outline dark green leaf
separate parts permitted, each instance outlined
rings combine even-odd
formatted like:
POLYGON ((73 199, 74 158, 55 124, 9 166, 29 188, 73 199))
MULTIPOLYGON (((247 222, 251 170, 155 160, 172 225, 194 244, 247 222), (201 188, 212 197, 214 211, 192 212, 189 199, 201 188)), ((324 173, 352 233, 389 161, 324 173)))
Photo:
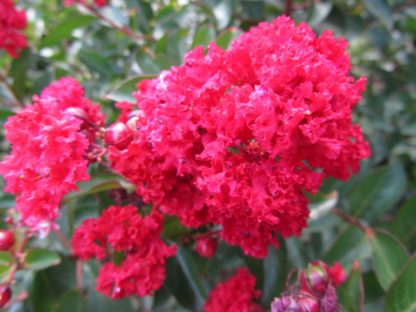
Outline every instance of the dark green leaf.
POLYGON ((415 312, 416 310, 416 256, 413 256, 408 262, 397 278, 391 286, 388 291, 386 296, 385 307, 385 312, 415 312))
POLYGON ((79 55, 81 60, 90 70, 95 71, 103 75, 107 76, 111 76, 113 72, 111 64, 109 63, 107 59, 95 52, 91 51, 82 50, 79 55))
POLYGON ((339 233, 334 239, 331 244, 328 248, 324 255, 323 259, 325 262, 332 263, 336 261, 340 261, 344 265, 349 264, 352 260, 363 257, 368 256, 370 252, 368 244, 362 231, 353 226, 348 226, 339 232, 339 233))
POLYGON ((338 290, 339 297, 339 301, 343 308, 346 312, 363 312, 364 295, 363 278, 362 280, 361 270, 358 262, 354 262, 352 269, 346 282, 341 285, 338 290))
POLYGON ((414 196, 407 200, 398 210, 398 212, 393 221, 389 226, 389 230, 396 236, 402 240, 403 242, 407 242, 408 240, 416 235, 416 228, 415 224, 416 216, 416 196, 414 196))
POLYGON ((72 289, 67 292, 61 296, 59 300, 58 305, 54 310, 53 312, 81 312, 85 311, 85 304, 84 299, 82 293, 79 289, 72 289))
POLYGON ((380 284, 384 290, 387 290, 408 259, 408 254, 404 246, 395 238, 387 232, 375 231, 374 236, 370 235, 367 235, 370 245, 372 249, 373 267, 380 284))
POLYGON ((354 185, 347 196, 350 201, 351 209, 351 214, 358 217, 363 217, 369 221, 374 221, 380 218, 387 212, 391 210, 400 199, 406 187, 406 175, 401 164, 397 162, 391 165, 381 167, 372 171, 361 179, 359 182, 354 185))

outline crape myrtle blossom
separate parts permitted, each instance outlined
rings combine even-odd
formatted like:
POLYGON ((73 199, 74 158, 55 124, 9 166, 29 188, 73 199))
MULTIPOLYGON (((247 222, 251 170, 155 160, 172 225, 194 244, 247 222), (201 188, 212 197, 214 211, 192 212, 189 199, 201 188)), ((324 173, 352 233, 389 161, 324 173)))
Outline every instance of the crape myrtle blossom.
POLYGON ((155 210, 150 215, 142 217, 135 206, 129 205, 124 207, 112 206, 105 210, 99 218, 85 220, 77 229, 72 239, 72 243, 74 254, 85 260, 92 258, 106 261, 100 270, 97 280, 97 290, 114 299, 118 299, 131 295, 145 296, 160 288, 165 280, 165 262, 167 258, 174 256, 176 250, 175 246, 168 246, 160 238, 163 221, 163 216, 155 210), (113 263, 111 258, 116 253, 124 253, 121 263, 113 263))
POLYGON ((6 180, 5 191, 16 194, 16 208, 20 215, 20 220, 22 224, 36 231, 47 233, 54 225, 54 220, 59 216, 59 207, 62 197, 69 192, 77 189, 76 184, 79 181, 89 180, 87 169, 89 161, 85 156, 95 138, 96 130, 84 122, 80 117, 97 125, 103 125, 104 117, 99 111, 99 107, 84 97, 83 87, 73 78, 62 78, 45 89, 40 96, 34 96, 32 105, 27 106, 15 115, 9 118, 5 125, 7 139, 10 143, 12 151, 0 164, 0 172, 6 180))
POLYGON ((205 55, 203 47, 194 48, 186 56, 183 65, 165 71, 156 79, 141 82, 135 95, 140 111, 134 122, 136 132, 132 141, 124 148, 109 147, 109 156, 113 169, 136 185, 137 193, 164 213, 177 216, 184 225, 195 228, 208 225, 220 225, 222 239, 230 244, 240 246, 246 254, 256 257, 266 257, 268 244, 278 245, 277 236, 287 237, 301 234, 309 214, 305 192, 316 193, 324 178, 331 176, 345 181, 359 169, 359 161, 370 155, 369 145, 363 138, 360 126, 352 124, 351 113, 365 87, 365 78, 355 79, 349 75, 350 67, 346 40, 335 38, 329 30, 317 37, 304 22, 296 26, 289 17, 280 17, 271 22, 262 23, 234 41, 227 52, 212 43, 205 55))
POLYGON ((255 276, 250 273, 247 268, 239 268, 235 274, 224 282, 217 285, 209 294, 203 309, 204 312, 221 312, 225 311, 232 312, 260 312, 264 311, 262 307, 254 301, 260 297, 260 291, 255 289, 255 285, 256 281, 255 276))
POLYGON ((21 32, 26 28, 27 22, 26 14, 23 10, 19 10, 15 8, 15 3, 11 0, 0 0, 0 49, 6 50, 9 55, 15 58, 17 57, 19 52, 26 47, 27 43, 25 35, 21 32))

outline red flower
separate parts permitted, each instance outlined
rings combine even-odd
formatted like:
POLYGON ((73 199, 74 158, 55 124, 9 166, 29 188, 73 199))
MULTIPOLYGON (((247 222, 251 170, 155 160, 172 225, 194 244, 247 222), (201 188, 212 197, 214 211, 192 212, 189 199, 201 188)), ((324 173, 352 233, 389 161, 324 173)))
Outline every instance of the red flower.
POLYGON ((295 25, 289 17, 280 17, 270 23, 262 23, 237 39, 227 52, 211 43, 205 56, 203 47, 196 47, 185 56, 185 64, 162 73, 159 78, 139 83, 136 98, 142 113, 132 129, 138 129, 134 140, 124 149, 110 148, 109 158, 114 169, 132 182, 145 202, 151 202, 165 213, 177 216, 185 226, 196 227, 213 224, 222 226, 221 238, 228 243, 240 246, 246 254, 256 257, 264 257, 270 244, 277 246, 277 234, 286 237, 301 234, 309 214, 305 192, 316 192, 324 179, 329 176, 347 180, 359 167, 359 161, 370 154, 368 143, 363 139, 360 127, 351 123, 351 112, 365 86, 365 79, 356 80, 349 76, 350 67, 345 40, 334 38, 329 31, 317 38, 306 24, 295 25))
POLYGON ((117 264, 107 261, 101 269, 97 281, 97 290, 114 299, 118 299, 135 294, 142 297, 150 294, 161 287, 165 278, 165 262, 168 257, 172 257, 176 251, 175 246, 167 246, 160 238, 162 228, 163 218, 157 211, 146 217, 142 217, 134 206, 129 205, 124 207, 112 206, 105 210, 99 218, 86 220, 76 230, 72 239, 73 253, 83 259, 109 259, 115 252, 123 254, 121 263, 117 264))
POLYGON ((256 281, 254 276, 245 268, 241 268, 237 270, 236 274, 224 282, 217 285, 210 293, 204 307, 204 312, 221 312, 225 311, 232 312, 260 312, 264 310, 257 304, 253 301, 260 297, 260 292, 254 288, 256 281))
POLYGON ((213 256, 214 256, 218 246, 218 241, 216 238, 212 237, 203 236, 199 238, 198 238, 195 245, 195 249, 198 254, 202 257, 209 258, 213 256))
POLYGON ((19 52, 27 46, 26 38, 21 32, 25 29, 27 24, 26 13, 22 10, 17 10, 12 0, 0 0, 0 49, 6 50, 11 57, 17 57, 19 52))
POLYGON ((7 184, 5 190, 16 195, 16 207, 20 214, 22 223, 37 231, 46 232, 50 230, 59 214, 59 205, 63 196, 69 192, 77 189, 76 183, 90 178, 87 172, 88 162, 84 156, 95 134, 95 130, 84 124, 82 120, 75 116, 70 108, 78 108, 85 112, 89 119, 99 124, 104 123, 97 107, 84 97, 82 86, 72 78, 62 78, 45 89, 40 97, 33 97, 34 105, 26 106, 24 110, 9 118, 5 126, 7 139, 11 144, 12 152, 0 164, 0 173, 5 177, 7 184), (81 133, 84 128, 85 132, 81 133))

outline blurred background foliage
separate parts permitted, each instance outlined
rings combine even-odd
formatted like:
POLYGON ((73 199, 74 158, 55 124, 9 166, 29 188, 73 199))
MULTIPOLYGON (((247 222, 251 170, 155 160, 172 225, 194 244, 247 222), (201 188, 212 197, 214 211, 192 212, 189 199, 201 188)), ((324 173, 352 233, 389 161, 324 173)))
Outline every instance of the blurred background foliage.
MULTIPOLYGON (((224 49, 239 33, 264 20, 270 20, 284 13, 290 14, 297 22, 306 21, 319 33, 328 28, 348 40, 354 76, 367 75, 368 83, 364 98, 355 110, 355 120, 361 124, 372 147, 372 157, 363 163, 361 172, 348 182, 328 181, 319 193, 311 198, 311 214, 309 226, 300 237, 282 241, 280 250, 271 249, 268 257, 262 261, 244 257, 238 249, 222 245, 211 260, 201 259, 184 240, 184 247, 179 246, 177 257, 168 262, 166 285, 152 297, 112 301, 94 291, 94 281, 99 268, 98 263, 81 264, 71 257, 67 243, 77 225, 88 217, 98 216, 101 210, 114 202, 109 191, 121 188, 131 191, 129 184, 99 168, 92 168, 95 178, 80 185, 81 192, 70 194, 64 202, 60 224, 63 238, 56 234, 31 242, 31 247, 36 249, 27 269, 19 271, 13 291, 15 296, 28 297, 25 301, 11 305, 9 311, 198 311, 213 285, 228 276, 238 266, 247 265, 257 277, 258 288, 262 290, 261 303, 268 307, 273 297, 282 292, 288 272, 295 267, 302 268, 311 260, 321 259, 330 263, 338 261, 349 270, 354 259, 359 261, 362 274, 353 274, 338 294, 345 311, 416 311, 416 262, 415 258, 416 240, 416 0, 336 0, 332 1, 292 0, 114 0, 102 9, 81 6, 63 7, 61 0, 16 0, 17 5, 27 10, 29 25, 27 32, 29 47, 15 60, 0 51, 0 123, 19 109, 18 103, 29 104, 32 96, 58 77, 71 75, 80 80, 86 88, 87 95, 102 106, 110 122, 116 119, 115 101, 131 99, 137 81, 154 76, 174 65, 181 64, 184 54, 192 47, 215 41, 224 49), (77 283, 76 275, 84 275, 84 286, 77 283), (359 300, 364 291, 365 301, 359 300)), ((167 220, 164 234, 166 239, 174 240, 188 234, 176 220, 167 220)), ((13 206, 13 198, 2 192, 0 196, 1 213, 4 217, 8 208, 13 206)), ((10 269, 7 257, 0 253, 0 279, 6 278, 10 269)), ((0 140, 2 154, 6 153, 8 148, 2 132, 0 140)))

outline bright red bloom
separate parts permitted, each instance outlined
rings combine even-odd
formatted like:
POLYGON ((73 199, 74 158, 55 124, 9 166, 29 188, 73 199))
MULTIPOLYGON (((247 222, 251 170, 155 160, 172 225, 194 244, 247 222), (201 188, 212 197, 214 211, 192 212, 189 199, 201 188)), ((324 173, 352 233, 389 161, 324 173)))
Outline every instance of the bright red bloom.
POLYGON ((78 108, 85 112, 89 119, 99 123, 103 123, 102 116, 98 111, 98 107, 94 106, 88 99, 84 98, 84 92, 82 86, 72 78, 63 78, 51 84, 43 91, 41 96, 33 98, 34 103, 8 119, 5 126, 7 139, 11 144, 12 152, 0 164, 0 173, 5 177, 7 184, 5 190, 16 195, 16 207, 20 214, 21 222, 36 231, 47 232, 54 226, 54 221, 59 215, 59 205, 63 196, 69 192, 77 189, 76 182, 90 179, 87 172, 88 160, 84 157, 88 149, 95 130, 85 124, 82 120, 75 116, 70 108, 78 108))
POLYGON ((186 55, 184 65, 163 72, 157 79, 141 82, 135 95, 142 114, 135 124, 137 131, 135 138, 124 150, 109 148, 113 168, 136 185, 137 191, 146 202, 151 202, 165 213, 177 216, 185 226, 196 227, 213 224, 222 226, 221 238, 230 244, 240 246, 246 254, 256 257, 265 257, 269 244, 278 245, 277 234, 286 237, 301 234, 309 214, 305 192, 316 193, 324 178, 331 176, 345 180, 358 170, 360 160, 370 155, 368 143, 363 139, 360 126, 352 124, 351 113, 365 87, 365 78, 356 80, 349 75, 350 66, 345 39, 335 39, 329 30, 318 38, 306 24, 295 25, 289 17, 280 17, 269 23, 262 23, 237 39, 227 52, 211 43, 205 56, 203 47, 197 47, 186 55))
POLYGON ((24 49, 26 47, 27 43, 25 35, 21 33, 26 27, 27 23, 26 14, 23 10, 16 9, 14 4, 12 0, 0 0, 0 49, 6 50, 10 56, 17 57, 20 50, 24 49))
POLYGON ((63 2, 65 6, 71 6, 77 3, 86 4, 87 4, 90 2, 94 3, 97 7, 103 7, 107 5, 107 0, 64 0, 63 2))
POLYGON ((202 236, 197 239, 195 245, 195 251, 202 257, 209 258, 213 256, 214 256, 218 246, 218 242, 217 238, 213 237, 206 236, 202 236))
POLYGON ((118 264, 106 262, 100 271, 97 281, 97 290, 116 300, 134 294, 142 297, 150 294, 161 287, 165 278, 165 262, 168 257, 172 257, 176 251, 175 246, 167 246, 160 238, 163 221, 162 214, 155 212, 143 218, 134 206, 130 205, 124 207, 112 206, 105 210, 99 218, 86 220, 76 230, 72 239, 73 253, 83 259, 105 259, 115 253, 123 253, 123 260, 118 264))
POLYGON ((237 270, 236 274, 224 282, 217 285, 210 293, 204 307, 204 312, 222 312, 226 311, 231 312, 260 312, 264 310, 259 305, 253 301, 260 297, 260 291, 255 289, 255 285, 256 281, 254 276, 245 268, 241 268, 237 270))

